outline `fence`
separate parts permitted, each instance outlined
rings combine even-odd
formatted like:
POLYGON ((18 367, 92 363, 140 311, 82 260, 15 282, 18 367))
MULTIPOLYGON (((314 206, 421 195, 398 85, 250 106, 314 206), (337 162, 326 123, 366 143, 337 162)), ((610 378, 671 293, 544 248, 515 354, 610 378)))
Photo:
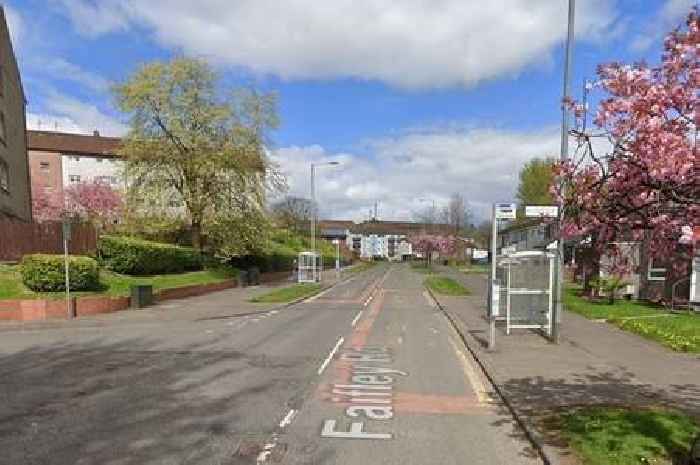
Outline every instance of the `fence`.
MULTIPOLYGON (((25 254, 38 253, 47 253, 54 254, 63 253, 62 223, 58 222, 36 223, 24 223, 5 221, 0 221, 0 261, 19 261, 25 254)), ((71 237, 69 249, 71 254, 90 254, 96 252, 97 236, 95 228, 88 224, 73 224, 71 230, 71 237)))

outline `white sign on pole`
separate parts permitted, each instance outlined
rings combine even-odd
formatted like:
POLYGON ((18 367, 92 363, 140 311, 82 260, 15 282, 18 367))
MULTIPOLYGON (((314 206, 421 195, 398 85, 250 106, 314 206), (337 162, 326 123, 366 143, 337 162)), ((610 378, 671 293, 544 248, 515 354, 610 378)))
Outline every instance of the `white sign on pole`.
POLYGON ((486 250, 474 249, 472 253, 472 259, 479 260, 483 260, 488 259, 488 251, 486 250))
POLYGON ((516 204, 512 203, 500 203, 495 205, 495 215, 496 219, 516 219, 516 204))
POLYGON ((558 206, 525 206, 525 216, 529 218, 536 217, 543 217, 554 218, 558 217, 558 206))

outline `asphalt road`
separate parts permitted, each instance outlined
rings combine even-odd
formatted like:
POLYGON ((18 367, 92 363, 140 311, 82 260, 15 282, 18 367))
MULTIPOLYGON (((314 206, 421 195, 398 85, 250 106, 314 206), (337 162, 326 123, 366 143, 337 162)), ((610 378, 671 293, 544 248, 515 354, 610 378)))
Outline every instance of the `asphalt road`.
POLYGON ((68 323, 35 330, 3 330, 0 334, 0 464, 98 464, 102 465, 239 464, 283 463, 288 464, 532 464, 539 463, 504 408, 491 398, 490 388, 464 350, 445 318, 423 292, 422 276, 401 265, 381 265, 338 285, 315 299, 288 308, 243 314, 219 295, 185 301, 184 308, 155 317, 125 312, 116 319, 93 324, 68 323))

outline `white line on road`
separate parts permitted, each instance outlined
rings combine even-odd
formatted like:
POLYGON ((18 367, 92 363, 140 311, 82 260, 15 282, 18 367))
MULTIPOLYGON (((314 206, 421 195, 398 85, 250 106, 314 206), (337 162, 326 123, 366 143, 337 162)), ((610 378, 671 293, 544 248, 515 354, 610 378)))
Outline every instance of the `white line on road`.
POLYGON ((289 425, 292 421, 297 412, 298 411, 294 409, 290 409, 286 416, 283 419, 279 424, 280 428, 284 428, 289 425))
POLYGON ((318 371, 318 375, 321 375, 334 356, 337 351, 344 342, 344 338, 340 337, 335 346, 331 351, 328 356, 320 367, 318 371))
POLYGON ((351 324, 352 328, 353 326, 354 328, 358 321, 361 317, 363 313, 363 310, 360 310, 358 314, 356 315, 351 324))

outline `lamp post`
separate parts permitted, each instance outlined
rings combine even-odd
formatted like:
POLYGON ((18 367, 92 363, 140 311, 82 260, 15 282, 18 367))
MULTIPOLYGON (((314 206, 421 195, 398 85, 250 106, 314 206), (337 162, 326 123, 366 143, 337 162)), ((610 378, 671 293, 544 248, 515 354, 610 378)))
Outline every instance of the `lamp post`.
POLYGON ((316 232, 317 212, 315 190, 315 171, 316 167, 327 166, 335 166, 341 163, 337 161, 331 161, 323 163, 316 164, 312 163, 310 166, 311 176, 310 180, 311 184, 312 217, 311 220, 311 248, 314 253, 316 250, 316 232))
MULTIPOLYGON (((569 121, 568 99, 570 94, 570 86, 574 39, 575 0, 568 0, 568 33, 567 37, 564 70, 562 113, 561 148, 560 159, 562 163, 568 161, 568 143, 569 121)), ((558 267, 558 271, 556 283, 556 304, 554 307, 554 313, 551 324, 552 328, 551 333, 552 342, 559 344, 560 328, 560 321, 563 309, 562 292, 564 273, 564 247, 562 235, 564 215, 564 205, 560 202, 559 209, 559 235, 557 243, 558 267)))

